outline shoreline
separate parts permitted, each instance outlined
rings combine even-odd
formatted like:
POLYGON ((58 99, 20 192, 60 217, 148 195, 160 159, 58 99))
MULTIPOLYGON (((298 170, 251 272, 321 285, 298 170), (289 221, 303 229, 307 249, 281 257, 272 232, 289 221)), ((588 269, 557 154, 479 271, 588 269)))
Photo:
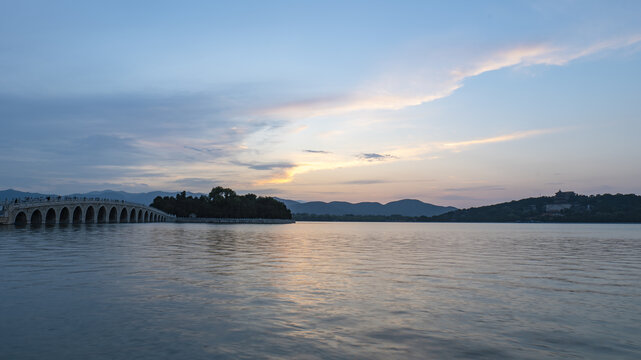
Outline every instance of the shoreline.
POLYGON ((291 224, 297 222, 292 219, 278 219, 256 218, 176 218, 173 222, 178 223, 200 223, 223 224, 291 224))

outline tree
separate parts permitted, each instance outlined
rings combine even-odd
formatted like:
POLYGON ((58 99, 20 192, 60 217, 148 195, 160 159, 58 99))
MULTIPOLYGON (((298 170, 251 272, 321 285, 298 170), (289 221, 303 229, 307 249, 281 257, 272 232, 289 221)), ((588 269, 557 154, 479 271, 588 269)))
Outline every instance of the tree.
POLYGON ((193 213, 198 217, 221 218, 260 218, 283 219, 292 219, 291 211, 281 202, 271 197, 259 197, 254 194, 248 194, 241 196, 237 195, 232 189, 215 186, 207 196, 202 196, 195 198, 191 196, 187 196, 185 191, 177 194, 176 197, 156 197, 152 203, 151 206, 179 217, 187 217, 193 213))

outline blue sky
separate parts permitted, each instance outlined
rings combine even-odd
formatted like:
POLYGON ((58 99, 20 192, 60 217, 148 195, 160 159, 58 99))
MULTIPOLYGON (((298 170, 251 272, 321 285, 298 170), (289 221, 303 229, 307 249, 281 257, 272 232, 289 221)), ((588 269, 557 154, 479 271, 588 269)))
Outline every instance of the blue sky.
POLYGON ((634 1, 413 2, 339 1, 307 2, 113 1, 0 1, 0 188, 61 193, 106 189, 131 191, 176 190, 207 191, 214 185, 302 200, 389 201, 408 197, 443 205, 470 206, 550 193, 560 189, 589 193, 641 193, 641 143, 636 139, 641 131, 641 21, 641 3, 634 1))

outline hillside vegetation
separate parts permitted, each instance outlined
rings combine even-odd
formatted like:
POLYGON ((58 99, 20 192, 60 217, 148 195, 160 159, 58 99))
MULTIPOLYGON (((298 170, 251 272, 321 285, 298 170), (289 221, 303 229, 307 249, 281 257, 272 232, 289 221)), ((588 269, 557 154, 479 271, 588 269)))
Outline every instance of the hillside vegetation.
POLYGON ((182 217, 217 218, 256 218, 279 219, 292 219, 291 213, 283 203, 271 197, 258 197, 254 194, 238 195, 231 189, 218 186, 214 188, 207 196, 203 195, 199 197, 187 196, 185 190, 175 196, 159 196, 154 199, 150 206, 154 207, 167 213, 182 217))
POLYGON ((573 192, 559 192, 554 197, 547 197, 530 198, 487 206, 459 210, 432 217, 428 221, 459 222, 603 222, 608 223, 641 222, 641 196, 632 194, 580 195, 573 192))

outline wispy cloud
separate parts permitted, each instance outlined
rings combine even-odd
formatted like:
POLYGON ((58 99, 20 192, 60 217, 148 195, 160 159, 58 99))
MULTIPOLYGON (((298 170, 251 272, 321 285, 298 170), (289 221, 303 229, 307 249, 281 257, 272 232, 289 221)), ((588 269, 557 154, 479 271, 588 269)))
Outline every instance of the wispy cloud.
POLYGON ((581 46, 557 45, 550 43, 543 43, 513 46, 479 55, 464 63, 440 69, 437 73, 428 68, 416 68, 400 74, 388 74, 381 77, 387 79, 395 79, 391 85, 388 81, 376 81, 358 90, 339 96, 307 99, 265 109, 261 111, 262 115, 299 118, 333 115, 356 111, 373 110, 396 110, 437 100, 448 96, 461 87, 466 79, 488 72, 516 66, 551 65, 560 66, 582 57, 608 50, 614 50, 641 43, 641 33, 628 36, 604 40, 581 46))
POLYGON ((331 152, 320 150, 316 150, 306 149, 302 152, 317 154, 331 154, 331 152))
POLYGON ((243 166, 254 170, 258 170, 262 171, 264 170, 287 169, 296 167, 296 165, 294 164, 284 162, 264 163, 248 163, 237 161, 232 161, 233 165, 243 166))
POLYGON ((559 129, 540 129, 536 130, 533 130, 517 132, 503 135, 486 138, 455 142, 445 143, 439 144, 442 148, 451 150, 455 151, 459 151, 464 148, 475 145, 495 143, 511 141, 546 134, 552 133, 561 131, 559 129))
POLYGON ((393 156, 388 154, 368 153, 363 153, 356 156, 359 158, 368 161, 381 161, 396 158, 393 156))
POLYGON ((432 142, 411 146, 399 147, 389 152, 396 157, 411 160, 429 158, 437 159, 438 157, 434 153, 446 151, 455 152, 462 151, 472 146, 489 144, 507 142, 548 134, 557 133, 565 130, 560 128, 552 129, 537 129, 510 133, 501 135, 482 138, 452 142, 432 142))
POLYGON ((389 183, 389 181, 377 179, 367 179, 363 180, 355 180, 342 182, 339 184, 346 185, 363 185, 378 184, 389 183))
POLYGON ((192 150, 199 153, 204 154, 215 156, 220 156, 226 154, 229 150, 222 147, 202 146, 198 146, 184 145, 183 148, 185 149, 192 150))
POLYGON ((462 151, 471 146, 476 145, 483 145, 517 140, 561 131, 560 129, 541 129, 517 132, 485 138, 464 141, 452 142, 438 142, 422 144, 414 147, 399 148, 387 154, 373 153, 364 153, 357 155, 355 159, 343 158, 337 156, 321 161, 300 163, 281 168, 269 178, 265 180, 258 181, 258 184, 281 184, 291 182, 295 176, 314 171, 329 170, 362 166, 369 166, 379 164, 383 161, 414 160, 432 159, 436 157, 433 153, 445 151, 455 152, 462 151))

